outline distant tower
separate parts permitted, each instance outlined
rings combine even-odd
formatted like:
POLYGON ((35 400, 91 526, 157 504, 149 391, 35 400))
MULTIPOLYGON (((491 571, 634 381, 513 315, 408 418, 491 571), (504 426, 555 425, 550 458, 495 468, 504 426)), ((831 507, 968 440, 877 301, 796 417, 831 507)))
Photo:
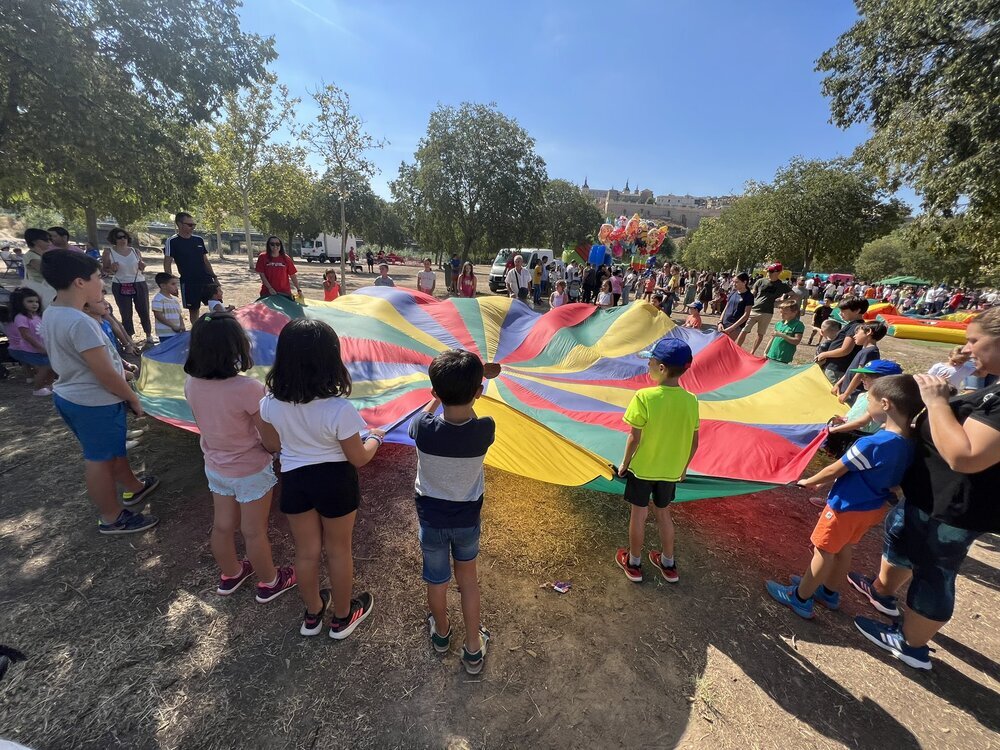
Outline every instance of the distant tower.
POLYGON ((623 191, 624 194, 629 194, 630 192, 629 186, 629 182, 627 179, 625 187, 623 191))
POLYGON ((587 190, 590 188, 589 187, 586 175, 585 178, 582 188, 585 190, 587 190))

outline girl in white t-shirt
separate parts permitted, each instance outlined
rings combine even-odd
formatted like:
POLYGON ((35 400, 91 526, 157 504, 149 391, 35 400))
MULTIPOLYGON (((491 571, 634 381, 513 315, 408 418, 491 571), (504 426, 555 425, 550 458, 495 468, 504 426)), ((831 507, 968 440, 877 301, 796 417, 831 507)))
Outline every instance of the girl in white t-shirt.
POLYGON ((556 283, 554 292, 550 295, 549 303, 551 308, 556 308, 568 303, 568 295, 566 291, 566 282, 562 280, 556 281, 556 283))
POLYGON ((268 536, 268 524, 273 488, 277 481, 272 467, 273 457, 261 442, 259 405, 265 389, 260 382, 242 375, 253 367, 250 342, 240 323, 231 313, 213 311, 197 320, 192 327, 188 354, 184 369, 188 376, 184 386, 185 395, 200 432, 206 475, 214 504, 214 517, 211 535, 211 550, 221 572, 216 594, 223 596, 233 594, 250 576, 257 575, 256 600, 261 603, 270 602, 296 585, 296 572, 291 566, 275 568, 268 536), (235 530, 240 530, 245 540, 247 560, 239 560, 234 539, 235 530))
POLYGON ((280 509, 287 515, 296 546, 296 569, 300 593, 307 609, 299 633, 310 637, 323 629, 325 612, 332 602, 333 614, 328 635, 333 639, 345 639, 372 612, 373 598, 367 591, 352 599, 353 577, 352 533, 361 497, 357 469, 372 460, 385 435, 384 430, 370 429, 347 397, 351 392, 351 378, 341 358, 340 339, 329 325, 319 320, 299 319, 288 322, 279 335, 273 367, 265 380, 269 392, 259 401, 263 442, 271 450, 280 450, 282 487, 280 509), (332 592, 319 586, 319 562, 325 548, 332 592))
POLYGON ((610 280, 605 280, 602 284, 600 292, 597 299, 597 306, 603 308, 609 308, 613 306, 613 301, 612 288, 610 280))

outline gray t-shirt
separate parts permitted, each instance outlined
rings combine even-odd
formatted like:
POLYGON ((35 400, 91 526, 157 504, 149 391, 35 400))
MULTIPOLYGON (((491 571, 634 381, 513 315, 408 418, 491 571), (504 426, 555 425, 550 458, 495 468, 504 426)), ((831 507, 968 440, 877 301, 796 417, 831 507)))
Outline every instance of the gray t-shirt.
POLYGON ((391 277, 384 277, 380 276, 375 278, 374 282, 374 286, 380 286, 393 287, 395 286, 394 281, 391 277))
POLYGON ((70 402, 85 406, 104 406, 120 403, 123 399, 111 393, 100 383, 81 354, 86 351, 104 346, 118 371, 122 371, 121 359, 110 341, 94 318, 80 310, 71 307, 54 305, 44 311, 42 320, 45 343, 52 368, 59 375, 53 388, 56 394, 70 402))

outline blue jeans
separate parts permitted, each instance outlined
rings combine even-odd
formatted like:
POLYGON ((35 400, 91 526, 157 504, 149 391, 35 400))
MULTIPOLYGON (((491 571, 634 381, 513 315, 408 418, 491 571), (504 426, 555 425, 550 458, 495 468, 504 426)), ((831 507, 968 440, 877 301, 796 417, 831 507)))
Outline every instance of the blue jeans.
POLYGON ((436 585, 448 583, 451 579, 451 567, 450 563, 452 558, 457 562, 470 562, 478 556, 481 525, 472 527, 440 529, 425 526, 421 524, 419 530, 419 536, 423 557, 423 579, 429 584, 436 585))
POLYGON ((922 510, 903 501, 890 511, 885 520, 884 546, 883 557, 893 566, 913 570, 907 594, 907 606, 916 613, 936 622, 947 622, 954 612, 956 576, 972 544, 982 533, 951 526, 932 518, 922 510))

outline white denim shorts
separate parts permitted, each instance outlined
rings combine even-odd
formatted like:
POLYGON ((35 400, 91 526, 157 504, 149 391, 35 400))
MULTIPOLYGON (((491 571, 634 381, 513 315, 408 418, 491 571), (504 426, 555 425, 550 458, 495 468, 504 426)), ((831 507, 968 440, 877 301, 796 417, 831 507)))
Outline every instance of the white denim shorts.
POLYGON ((205 467, 205 472, 211 492, 220 495, 230 497, 234 496, 238 503, 245 503, 254 501, 259 499, 277 484, 277 479, 270 463, 260 471, 249 476, 236 478, 222 476, 205 467))

